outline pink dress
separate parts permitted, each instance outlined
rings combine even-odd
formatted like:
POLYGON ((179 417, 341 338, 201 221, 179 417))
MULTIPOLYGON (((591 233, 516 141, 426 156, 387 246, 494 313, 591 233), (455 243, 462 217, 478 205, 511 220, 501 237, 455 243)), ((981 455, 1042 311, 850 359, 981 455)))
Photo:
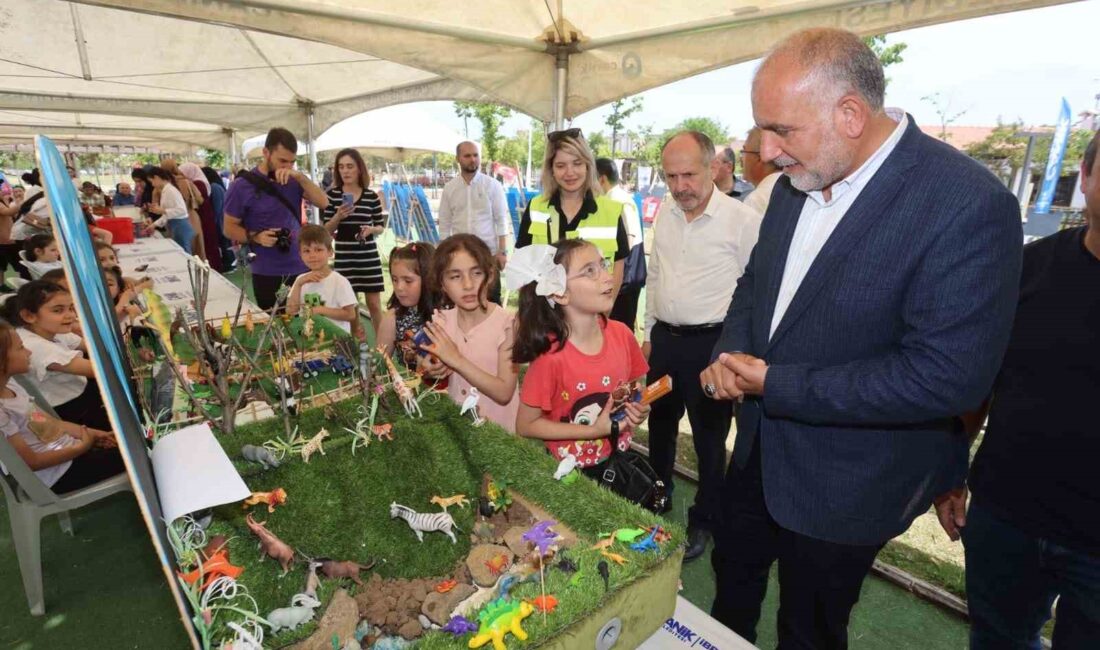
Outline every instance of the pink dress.
MULTIPOLYGON (((457 308, 441 311, 438 318, 447 334, 452 338, 462 355, 483 370, 495 375, 498 369, 499 352, 514 325, 514 313, 493 304, 493 310, 486 319, 468 332, 461 332, 457 322, 457 308)), ((491 420, 507 431, 514 433, 519 403, 518 386, 507 404, 499 404, 487 395, 481 394, 478 404, 478 410, 481 417, 491 420)), ((456 373, 450 376, 448 394, 460 406, 469 394, 471 384, 456 373)))

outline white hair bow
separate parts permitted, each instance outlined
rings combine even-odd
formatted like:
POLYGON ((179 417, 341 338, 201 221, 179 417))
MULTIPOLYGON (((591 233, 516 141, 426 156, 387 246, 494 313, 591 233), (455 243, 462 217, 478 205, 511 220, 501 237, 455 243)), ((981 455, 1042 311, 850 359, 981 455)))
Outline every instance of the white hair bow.
POLYGON ((509 291, 515 291, 532 282, 536 283, 536 295, 545 296, 552 306, 555 304, 551 296, 564 294, 566 287, 567 276, 565 268, 560 264, 554 262, 556 250, 552 245, 535 244, 516 249, 508 263, 505 274, 505 285, 509 291))

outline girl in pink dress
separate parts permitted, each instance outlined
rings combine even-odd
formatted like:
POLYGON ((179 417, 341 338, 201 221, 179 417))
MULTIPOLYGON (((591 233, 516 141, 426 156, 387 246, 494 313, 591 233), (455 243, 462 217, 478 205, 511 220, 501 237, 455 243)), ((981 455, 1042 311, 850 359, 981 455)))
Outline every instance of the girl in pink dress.
POLYGON ((514 432, 519 402, 517 384, 518 368, 511 360, 514 335, 514 314, 488 300, 489 287, 496 281, 496 263, 488 247, 475 235, 459 234, 442 240, 432 260, 430 284, 448 308, 436 312, 432 322, 425 325, 425 331, 431 342, 421 347, 432 354, 422 362, 427 375, 434 377, 450 376, 448 393, 456 403, 463 404, 475 389, 479 393, 478 410, 481 417, 491 420, 509 432, 514 432))

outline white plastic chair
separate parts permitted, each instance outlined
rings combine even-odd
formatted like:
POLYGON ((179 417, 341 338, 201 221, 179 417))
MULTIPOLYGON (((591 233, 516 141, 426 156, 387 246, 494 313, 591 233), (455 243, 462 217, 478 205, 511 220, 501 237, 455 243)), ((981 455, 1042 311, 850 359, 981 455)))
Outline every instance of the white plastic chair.
MULTIPOLYGON (((129 475, 123 473, 80 490, 61 495, 56 494, 42 482, 17 453, 5 436, 0 435, 0 461, 8 473, 0 477, 0 486, 4 493, 16 551, 28 604, 32 615, 39 616, 45 613, 44 593, 42 580, 40 526, 43 518, 57 513, 63 531, 72 536, 73 530, 69 511, 85 506, 122 491, 132 491, 129 475)), ((35 389, 32 393, 43 412, 52 413, 52 408, 42 400, 35 389)))

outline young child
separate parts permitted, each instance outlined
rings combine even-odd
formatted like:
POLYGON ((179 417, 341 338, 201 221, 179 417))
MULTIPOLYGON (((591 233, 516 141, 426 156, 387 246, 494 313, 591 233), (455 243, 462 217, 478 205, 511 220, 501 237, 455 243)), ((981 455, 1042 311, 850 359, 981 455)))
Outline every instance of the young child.
POLYGON ((384 349, 386 355, 393 355, 408 368, 415 368, 417 364, 417 352, 411 338, 432 318, 434 301, 432 293, 427 287, 434 247, 430 244, 417 242, 392 250, 389 259, 389 272, 392 280, 393 292, 379 326, 377 345, 384 349))
POLYGON ((313 314, 328 317, 346 332, 352 333, 352 322, 357 319, 358 300, 349 281, 330 267, 329 262, 332 256, 332 236, 324 227, 312 224, 302 227, 299 236, 299 251, 302 260, 309 269, 307 273, 299 275, 291 288, 287 301, 287 314, 296 315, 304 301, 313 294, 320 297, 321 305, 313 307, 313 314))
POLYGON ((135 296, 133 288, 127 288, 120 268, 116 266, 103 269, 105 285, 114 304, 117 317, 125 332, 142 314, 141 308, 134 301, 135 296))
POLYGON ((84 357, 84 340, 71 332, 76 319, 72 297, 68 291, 56 284, 36 279, 20 287, 16 295, 5 303, 7 321, 20 326, 17 331, 23 343, 32 353, 30 378, 61 419, 72 422, 80 422, 99 429, 110 430, 110 424, 101 398, 91 362, 84 357))
POLYGON ((478 408, 480 415, 493 421, 509 432, 514 432, 518 405, 517 367, 512 361, 514 314, 488 301, 488 292, 496 273, 496 262, 487 246, 478 237, 468 234, 458 234, 443 240, 433 256, 430 286, 449 308, 438 312, 424 328, 431 343, 421 347, 432 354, 419 360, 429 376, 438 378, 450 374, 448 393, 456 403, 463 404, 474 388, 480 393, 478 408))
POLYGON ((634 335, 625 325, 605 317, 614 303, 613 278, 598 248, 582 239, 562 240, 555 246, 533 245, 516 250, 508 268, 507 284, 510 290, 520 289, 518 328, 513 356, 515 364, 531 362, 522 387, 516 430, 519 435, 544 440, 548 450, 559 461, 572 454, 585 473, 599 472, 598 465, 608 459, 612 450, 608 437, 617 436, 619 450, 628 450, 634 428, 646 419, 650 407, 627 401, 622 423, 611 420, 612 392, 622 383, 643 379, 649 368, 634 335))
MULTIPOLYGON (((101 269, 121 268, 117 256, 117 250, 107 242, 95 242, 94 247, 101 269)), ((135 295, 147 288, 153 288, 154 284, 150 277, 135 278, 123 277, 123 286, 127 289, 132 291, 135 295)))
POLYGON ((53 235, 49 234, 36 234, 24 240, 21 263, 28 273, 30 278, 35 279, 50 271, 62 268, 58 245, 53 235))
POLYGON ((52 418, 39 410, 25 390, 10 378, 31 371, 32 352, 24 347, 20 336, 8 325, 0 323, 0 430, 19 455, 44 483, 56 493, 63 494, 85 487, 125 471, 113 433, 52 418))

